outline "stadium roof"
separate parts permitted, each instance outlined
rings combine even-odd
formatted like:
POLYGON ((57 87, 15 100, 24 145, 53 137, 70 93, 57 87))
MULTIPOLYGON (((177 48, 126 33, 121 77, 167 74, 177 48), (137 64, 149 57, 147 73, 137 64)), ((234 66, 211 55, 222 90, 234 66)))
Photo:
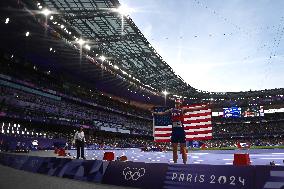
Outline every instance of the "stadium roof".
MULTIPOLYGON (((188 97, 192 100, 218 98, 222 98, 227 95, 236 98, 243 96, 257 96, 263 92, 267 95, 269 91, 263 91, 236 93, 213 93, 197 90, 185 83, 182 78, 175 74, 171 67, 163 60, 143 35, 132 20, 126 15, 122 16, 118 10, 120 3, 116 0, 40 0, 36 1, 24 0, 0 1, 1 6, 8 7, 0 11, 1 18, 11 17, 11 24, 5 24, 1 22, 3 25, 0 31, 2 43, 1 42, 0 47, 19 53, 28 58, 32 56, 36 58, 36 62, 42 62, 41 65, 60 69, 69 70, 76 78, 86 80, 101 86, 99 89, 112 89, 105 92, 111 92, 115 95, 123 94, 127 97, 131 96, 135 97, 136 93, 132 92, 139 88, 134 86, 143 86, 142 90, 136 91, 143 94, 143 88, 157 92, 161 92, 166 89, 173 95, 179 95, 188 97), (19 34, 29 30, 32 36, 27 43, 26 37, 19 34), (47 18, 43 14, 43 10, 47 9, 52 12, 46 12, 47 18), (56 49, 56 53, 51 54, 49 48, 56 49), (77 47, 80 40, 82 49, 77 47), (104 62, 102 56, 107 57, 104 62), (26 12, 31 12, 28 17, 26 12)), ((272 93, 279 94, 284 92, 279 89, 272 93)), ((147 102, 150 97, 144 93, 143 98, 147 96, 147 102)), ((155 98, 155 94, 151 99, 155 98)))
POLYGON ((96 55, 100 54, 106 56, 111 63, 131 76, 136 78, 136 80, 161 92, 162 90, 167 89, 176 94, 185 95, 189 95, 189 92, 196 92, 196 90, 186 84, 183 79, 176 75, 172 69, 155 50, 147 40, 131 19, 127 16, 121 14, 116 10, 120 5, 117 0, 43 0, 38 2, 43 3, 43 6, 56 13, 55 17, 64 21, 81 36, 84 40, 88 41, 88 44, 96 55))

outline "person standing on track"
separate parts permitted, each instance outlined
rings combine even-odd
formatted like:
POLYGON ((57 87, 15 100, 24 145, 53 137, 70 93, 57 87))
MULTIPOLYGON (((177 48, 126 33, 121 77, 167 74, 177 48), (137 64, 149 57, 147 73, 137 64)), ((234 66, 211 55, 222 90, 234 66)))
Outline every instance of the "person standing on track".
POLYGON ((181 99, 179 99, 175 101, 175 108, 172 108, 167 110, 163 112, 153 112, 154 115, 163 115, 171 113, 172 127, 171 141, 173 150, 173 159, 174 163, 177 163, 178 157, 178 144, 180 144, 180 151, 182 155, 183 162, 185 165, 187 161, 186 144, 186 135, 184 129, 183 122, 183 118, 184 110, 186 110, 186 108, 181 107, 182 103, 181 99))
POLYGON ((84 130, 83 132, 83 127, 80 127, 80 130, 76 132, 74 137, 75 145, 77 149, 77 158, 78 160, 80 156, 84 159, 86 159, 84 155, 84 148, 85 144, 84 146, 86 140, 85 139, 84 130))

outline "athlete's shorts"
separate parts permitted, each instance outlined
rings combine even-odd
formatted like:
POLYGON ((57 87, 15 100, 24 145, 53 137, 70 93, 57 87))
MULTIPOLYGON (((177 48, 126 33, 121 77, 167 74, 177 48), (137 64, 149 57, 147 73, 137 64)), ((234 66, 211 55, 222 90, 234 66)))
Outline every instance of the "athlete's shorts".
POLYGON ((172 128, 171 143, 186 143, 186 141, 185 132, 183 127, 174 127, 172 128))

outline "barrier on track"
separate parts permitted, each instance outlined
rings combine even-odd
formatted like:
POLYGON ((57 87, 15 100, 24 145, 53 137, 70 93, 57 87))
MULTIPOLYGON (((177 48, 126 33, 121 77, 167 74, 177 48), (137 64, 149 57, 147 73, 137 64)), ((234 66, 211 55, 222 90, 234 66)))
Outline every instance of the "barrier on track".
POLYGON ((128 186, 140 188, 154 189, 158 188, 162 188, 165 175, 165 174, 167 170, 167 164, 159 163, 154 163, 132 162, 110 162, 103 179, 103 183, 105 184, 109 184, 123 186, 128 186))
POLYGON ((210 189, 214 188, 223 189, 284 189, 284 166, 243 166, 221 165, 184 165, 176 164, 154 163, 132 162, 109 162, 97 160, 82 160, 48 157, 38 157, 22 155, 0 153, 0 164, 21 170, 48 175, 91 182, 133 187, 149 189, 150 188, 180 189, 187 188, 210 189))

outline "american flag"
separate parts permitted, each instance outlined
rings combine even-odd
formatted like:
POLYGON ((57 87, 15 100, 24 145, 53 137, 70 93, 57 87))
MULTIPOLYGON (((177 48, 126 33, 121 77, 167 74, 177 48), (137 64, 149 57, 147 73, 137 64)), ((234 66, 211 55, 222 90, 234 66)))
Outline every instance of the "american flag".
MULTIPOLYGON (((204 105, 193 105, 184 107, 188 109, 186 109, 183 117, 183 123, 186 134, 186 139, 187 141, 198 140, 207 140, 212 139, 212 129, 211 114, 211 110, 208 106, 204 105)), ((166 114, 168 115, 154 115, 154 130, 153 128, 154 138, 155 142, 170 142, 171 135, 172 129, 171 114, 166 114)), ((166 110, 166 108, 162 107, 154 109, 157 112, 161 112, 166 110)))

